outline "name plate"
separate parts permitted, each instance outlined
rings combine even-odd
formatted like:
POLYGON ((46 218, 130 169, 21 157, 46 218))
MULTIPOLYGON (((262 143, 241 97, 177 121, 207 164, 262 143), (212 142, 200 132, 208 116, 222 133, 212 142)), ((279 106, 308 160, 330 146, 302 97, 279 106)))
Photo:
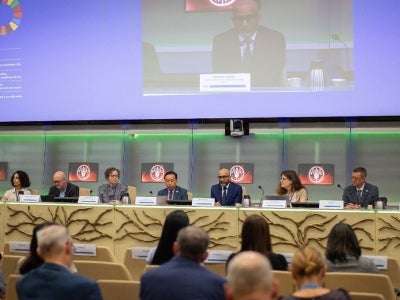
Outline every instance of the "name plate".
POLYGON ((322 209, 333 209, 331 210, 339 209, 343 209, 344 207, 344 202, 341 200, 320 200, 319 203, 319 208, 322 209))
POLYGON ((192 201, 192 206, 210 207, 216 206, 215 205, 215 199, 213 198, 193 198, 192 201))
POLYGON ((11 241, 10 241, 9 242, 9 251, 13 253, 29 253, 30 251, 30 242, 11 241))
POLYGON ((98 204, 99 202, 99 197, 97 196, 79 196, 78 200, 78 204, 98 204))
POLYGON ((83 256, 96 256, 97 254, 96 249, 96 245, 94 244, 74 244, 75 248, 74 255, 83 256))
POLYGON ((147 206, 157 205, 157 197, 136 197, 135 204, 138 205, 149 205, 147 206))
POLYGON ((286 208, 287 204, 286 200, 263 200, 262 203, 262 208, 282 209, 286 208))
POLYGON ((228 258, 232 253, 232 251, 222 250, 208 250, 208 256, 205 262, 206 263, 226 263, 226 262, 228 258))
POLYGON ((147 259, 148 254, 152 248, 150 247, 135 247, 131 248, 131 255, 132 259, 147 259))
POLYGON ((250 73, 235 73, 233 74, 200 74, 200 92, 222 92, 243 91, 250 91, 250 73))
POLYGON ((370 259, 373 260, 374 264, 376 265, 377 269, 387 270, 388 266, 388 258, 387 256, 383 256, 367 255, 362 255, 362 256, 370 259))
POLYGON ((39 203, 40 201, 40 195, 19 195, 19 202, 24 203, 39 203))

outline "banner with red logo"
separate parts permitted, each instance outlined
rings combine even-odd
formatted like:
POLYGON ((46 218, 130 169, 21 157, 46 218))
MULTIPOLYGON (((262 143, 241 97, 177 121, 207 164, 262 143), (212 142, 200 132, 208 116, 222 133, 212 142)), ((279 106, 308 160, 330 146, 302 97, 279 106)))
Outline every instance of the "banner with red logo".
POLYGON ((232 182, 240 184, 253 184, 254 164, 250 163, 220 163, 220 169, 223 168, 230 170, 230 178, 232 182))
POLYGON ((8 163, 6 162, 0 162, 0 180, 3 181, 7 179, 7 177, 8 163))
POLYGON ((232 4, 237 0, 186 0, 185 2, 185 6, 186 12, 193 12, 212 11, 220 11, 229 10, 232 8, 232 4))
POLYGON ((68 179, 69 181, 76 182, 97 182, 98 180, 98 163, 75 162, 74 162, 70 162, 69 164, 68 179))
POLYGON ((164 182, 164 177, 165 173, 169 171, 173 171, 173 168, 174 164, 172 163, 157 162, 153 163, 142 163, 141 170, 141 181, 147 183, 157 183, 164 182))
POLYGON ((334 164, 298 164, 298 175, 303 185, 332 185, 334 182, 334 164))

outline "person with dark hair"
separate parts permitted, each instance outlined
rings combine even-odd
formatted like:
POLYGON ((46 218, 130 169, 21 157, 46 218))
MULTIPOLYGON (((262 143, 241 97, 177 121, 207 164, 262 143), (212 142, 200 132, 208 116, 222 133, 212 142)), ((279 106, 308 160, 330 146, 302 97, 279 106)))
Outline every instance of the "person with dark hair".
MULTIPOLYGON (((241 234, 241 248, 238 253, 245 251, 254 251, 262 254, 266 256, 269 260, 271 264, 273 270, 288 270, 288 264, 285 257, 280 254, 273 253, 270 232, 269 226, 266 220, 262 216, 255 214, 248 216, 243 223, 241 234)), ((227 264, 227 268, 229 268, 229 264, 231 260, 237 253, 233 253, 228 257, 227 264)))
POLYGON ((332 290, 324 287, 323 281, 326 271, 326 265, 322 255, 314 248, 307 246, 296 251, 291 262, 291 270, 292 276, 297 283, 298 289, 291 295, 281 297, 280 300, 294 300, 301 299, 308 300, 306 299, 333 300, 349 300, 351 299, 348 292, 344 289, 332 290))
POLYGON ((10 179, 11 184, 14 188, 6 191, 1 200, 4 201, 8 201, 12 202, 19 201, 19 196, 20 194, 27 195, 31 195, 31 191, 27 188, 30 187, 30 181, 29 177, 27 173, 21 170, 16 170, 12 175, 10 179))
POLYGON ((281 172, 280 178, 280 182, 276 190, 276 195, 285 195, 289 196, 290 202, 307 202, 308 198, 308 194, 307 190, 300 180, 297 174, 294 170, 286 170, 281 172))
POLYGON ((377 267, 371 259, 361 256, 361 249, 355 233, 351 226, 345 223, 337 223, 331 230, 328 236, 326 251, 325 255, 327 260, 328 272, 336 271, 337 272, 353 272, 374 273, 378 273, 377 267))
POLYGON ((53 179, 54 185, 49 190, 48 195, 52 195, 56 197, 79 197, 79 187, 67 181, 67 177, 63 171, 56 171, 53 175, 53 179))
POLYGON ((168 214, 162 229, 162 231, 159 242, 157 247, 150 250, 147 259, 148 264, 156 265, 160 265, 170 260, 174 256, 173 249, 173 245, 176 240, 177 236, 179 230, 189 225, 189 219, 187 215, 184 211, 180 210, 175 210, 168 214))
POLYGON ((100 203, 112 203, 116 204, 120 202, 121 199, 124 194, 128 193, 128 186, 124 184, 121 184, 118 182, 120 177, 120 170, 114 167, 110 167, 105 170, 104 174, 105 178, 109 183, 102 185, 98 188, 98 194, 100 203))
POLYGON ((179 300, 194 299, 225 300, 224 286, 227 281, 222 277, 208 270, 202 265, 208 256, 207 249, 210 241, 207 232, 198 227, 192 226, 188 226, 181 229, 178 234, 177 239, 173 247, 175 256, 162 265, 143 274, 140 280, 140 300, 147 300, 153 299, 162 300, 179 300))
POLYGON ((344 207, 348 209, 353 209, 366 208, 370 205, 374 205, 374 201, 379 198, 379 191, 377 186, 371 184, 366 182, 367 172, 366 168, 360 167, 356 167, 352 172, 352 185, 348 186, 344 189, 342 198, 344 202, 344 207))
POLYGON ((188 194, 187 190, 177 185, 178 179, 178 174, 173 171, 167 171, 164 176, 164 180, 166 187, 158 192, 157 196, 166 196, 168 200, 188 200, 188 194))
POLYGON ((243 193, 242 186, 231 181, 230 176, 230 170, 226 169, 227 168, 223 168, 219 170, 217 175, 219 183, 212 186, 211 189, 211 198, 215 198, 215 206, 235 206, 240 205, 242 201, 243 193))

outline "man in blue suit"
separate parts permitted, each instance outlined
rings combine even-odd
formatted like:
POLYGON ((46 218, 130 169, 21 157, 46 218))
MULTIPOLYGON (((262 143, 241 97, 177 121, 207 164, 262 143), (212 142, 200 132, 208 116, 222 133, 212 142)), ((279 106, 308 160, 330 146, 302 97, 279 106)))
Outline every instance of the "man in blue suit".
POLYGON ((242 188, 241 186, 230 181, 230 170, 223 168, 218 171, 218 177, 219 183, 211 187, 211 198, 215 198, 215 206, 232 206, 241 204, 242 200, 242 188))
POLYGON ((208 256, 207 250, 209 243, 209 236, 203 229, 193 226, 189 226, 180 230, 177 237, 177 241, 174 243, 173 250, 176 255, 172 259, 156 268, 143 274, 141 278, 140 297, 141 300, 178 300, 197 299, 220 300, 225 299, 224 288, 226 281, 224 278, 206 269, 202 264, 208 256))
POLYGON ((72 299, 77 300, 102 300, 102 296, 99 287, 96 282, 78 274, 74 274, 70 272, 74 250, 72 239, 65 227, 60 225, 52 225, 39 230, 37 234, 38 242, 38 253, 44 260, 44 264, 21 277, 16 283, 16 287, 19 300, 68 300, 72 299))
POLYGON ((177 173, 173 171, 169 171, 165 173, 164 178, 165 183, 166 187, 158 192, 157 196, 166 196, 168 200, 188 200, 188 194, 187 190, 177 185, 178 177, 177 173))
POLYGON ((358 167, 353 170, 352 175, 352 185, 345 188, 343 194, 342 198, 344 202, 344 207, 349 209, 353 209, 366 208, 370 205, 374 205, 374 201, 376 201, 379 197, 379 191, 377 186, 371 184, 366 182, 367 172, 365 168, 361 167, 358 167))

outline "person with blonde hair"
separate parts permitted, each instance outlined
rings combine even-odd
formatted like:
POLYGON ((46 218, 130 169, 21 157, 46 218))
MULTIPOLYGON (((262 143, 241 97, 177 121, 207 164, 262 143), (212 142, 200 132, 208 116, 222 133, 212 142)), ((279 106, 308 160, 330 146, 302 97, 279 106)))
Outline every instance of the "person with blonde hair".
POLYGON ((349 300, 351 299, 347 291, 343 289, 331 290, 323 286, 323 281, 327 268, 323 257, 320 252, 313 248, 307 246, 296 251, 291 262, 291 272, 293 277, 297 284, 298 288, 292 295, 281 297, 280 300, 295 300, 300 299, 304 300, 308 299, 323 300, 349 300))

